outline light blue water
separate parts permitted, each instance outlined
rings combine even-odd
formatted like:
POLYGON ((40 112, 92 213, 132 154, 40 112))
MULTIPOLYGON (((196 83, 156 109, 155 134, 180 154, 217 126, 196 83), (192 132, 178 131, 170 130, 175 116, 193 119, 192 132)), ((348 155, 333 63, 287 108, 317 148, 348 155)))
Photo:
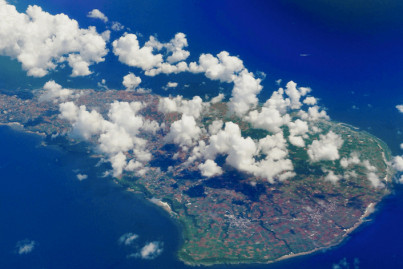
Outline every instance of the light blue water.
MULTIPOLYGON (((293 80, 304 86, 309 86, 333 119, 352 124, 368 131, 384 140, 396 154, 403 154, 398 145, 403 141, 403 116, 393 107, 403 102, 402 80, 403 62, 402 1, 341 1, 281 1, 197 1, 173 0, 169 1, 123 0, 116 1, 96 0, 85 1, 49 0, 38 0, 34 2, 53 14, 63 12, 78 20, 81 26, 96 25, 99 31, 105 30, 103 24, 86 18, 86 12, 99 7, 112 21, 117 21, 144 35, 143 42, 151 34, 157 34, 162 41, 167 41, 177 32, 187 33, 192 61, 202 52, 217 53, 223 49, 240 56, 251 71, 262 71, 267 74, 261 98, 266 99, 276 87, 274 81, 280 78, 284 81, 293 80), (310 54, 304 58, 299 54, 310 54)), ((175 226, 163 212, 123 191, 106 179, 99 178, 100 171, 94 168, 95 161, 83 156, 58 150, 38 147, 40 140, 34 136, 21 134, 2 127, 0 131, 0 240, 0 268, 185 268, 174 256, 180 237, 175 226), (164 241, 164 253, 154 261, 125 258, 136 249, 123 248, 117 244, 117 238, 127 232, 139 233, 139 246, 147 241, 164 241), (17 241, 27 239, 38 241, 38 246, 30 255, 16 256, 14 247, 17 241), (75 168, 90 175, 88 180, 79 183, 75 177, 75 168)), ((342 246, 326 252, 265 266, 238 266, 244 268, 329 268, 345 257, 351 265, 355 258, 359 259, 361 268, 402 268, 402 251, 403 195, 401 187, 397 187, 396 192, 382 204, 373 221, 363 226, 342 246)), ((94 75, 85 79, 69 78, 67 69, 41 79, 27 78, 17 62, 4 58, 0 59, 0 89, 26 88, 38 88, 51 78, 67 87, 94 87, 104 77, 111 88, 121 88, 122 77, 130 70, 140 76, 140 71, 120 65, 114 56, 109 55, 106 62, 96 66, 94 75)), ((213 82, 204 86, 200 84, 202 76, 182 75, 168 76, 161 75, 151 80, 142 75, 143 85, 160 94, 179 93, 189 97, 195 95, 216 94, 219 86, 224 86, 223 92, 230 92, 230 85, 221 85, 213 82), (191 84, 190 88, 179 87, 176 91, 165 92, 161 88, 168 81, 178 81, 180 85, 191 84)), ((33 1, 19 0, 16 7, 22 11, 33 1)), ((113 34, 112 39, 116 38, 121 34, 113 34)))

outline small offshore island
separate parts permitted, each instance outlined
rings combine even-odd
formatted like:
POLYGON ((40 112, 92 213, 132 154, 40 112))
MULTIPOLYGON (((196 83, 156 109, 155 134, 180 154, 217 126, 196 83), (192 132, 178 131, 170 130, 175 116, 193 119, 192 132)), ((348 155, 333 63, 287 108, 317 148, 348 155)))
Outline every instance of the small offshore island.
MULTIPOLYGON (((135 112, 144 119, 159 126, 155 132, 137 132, 137 137, 148 142, 144 147, 153 156, 140 173, 134 166, 131 173, 128 169, 113 174, 116 182, 138 193, 164 209, 183 226, 183 243, 178 253, 179 259, 190 265, 201 265, 251 263, 268 263, 309 253, 341 243, 346 236, 359 226, 382 198, 390 193, 392 172, 389 166, 391 154, 387 146, 379 139, 345 124, 334 122, 323 116, 308 120, 307 130, 297 134, 292 124, 284 125, 274 133, 229 113, 227 103, 220 100, 201 107, 196 123, 202 130, 198 136, 198 141, 184 145, 176 142, 175 137, 167 139, 174 123, 179 122, 185 110, 162 111, 160 103, 167 99, 156 95, 131 91, 102 91, 86 90, 70 99, 83 111, 97 111, 97 117, 113 119, 111 104, 145 103, 135 112), (252 154, 254 162, 261 165, 280 162, 284 156, 268 160, 270 155, 287 155, 292 162, 284 162, 283 171, 270 178, 252 174, 233 167, 228 157, 233 153, 229 150, 215 150, 207 160, 214 159, 213 173, 203 169, 212 162, 202 160, 210 148, 214 136, 218 141, 225 131, 239 126, 241 144, 253 141, 261 146, 252 154), (330 151, 336 149, 331 158, 314 151, 319 144, 326 147, 326 143, 332 144, 330 151), (303 137, 304 143, 287 140, 292 135, 303 137), (270 142, 276 139, 284 142, 281 148, 270 142), (221 124, 216 128, 209 127, 217 124, 221 124)), ((67 150, 87 153, 88 148, 104 156, 96 145, 101 134, 93 132, 86 136, 77 135, 78 120, 61 116, 61 100, 45 100, 39 93, 31 96, 0 94, 0 123, 5 124, 17 123, 24 126, 24 130, 44 134, 46 143, 58 145, 67 150)), ((290 111, 289 122, 301 123, 305 115, 290 111)), ((134 158, 136 152, 128 152, 124 156, 134 158)), ((265 105, 261 105, 259 109, 264 109, 265 105)))

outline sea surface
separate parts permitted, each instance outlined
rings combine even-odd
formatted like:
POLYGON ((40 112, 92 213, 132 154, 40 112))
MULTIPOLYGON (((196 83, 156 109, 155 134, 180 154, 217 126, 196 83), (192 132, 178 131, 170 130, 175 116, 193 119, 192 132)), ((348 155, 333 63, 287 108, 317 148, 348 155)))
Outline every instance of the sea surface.
MULTIPOLYGON (((167 41, 180 31, 187 35, 192 60, 197 60, 199 53, 217 53, 224 50, 239 56, 250 71, 266 73, 260 98, 263 102, 277 87, 275 80, 282 79, 281 86, 290 80, 311 88, 333 120, 345 122, 367 131, 385 141, 395 155, 403 153, 399 146, 403 141, 403 114, 399 114, 395 106, 403 103, 402 79, 403 75, 403 2, 398 0, 384 1, 321 1, 317 0, 299 1, 175 0, 121 0, 117 1, 95 0, 82 1, 60 0, 9 0, 22 12, 30 4, 37 4, 50 13, 64 13, 77 20, 83 28, 94 24, 100 32, 106 29, 102 22, 87 18, 86 14, 96 7, 108 16, 111 21, 118 21, 139 35, 141 42, 146 41, 149 35, 157 35, 161 41, 167 41)), ((52 146, 43 147, 41 137, 2 126, 0 132, 0 268, 188 268, 176 259, 175 253, 180 245, 180 229, 165 212, 113 183, 111 179, 102 177, 105 167, 97 166, 98 160, 84 153, 67 152, 52 146), (127 258, 146 243, 153 241, 163 242, 163 253, 154 260, 127 258), (24 239, 37 243, 31 253, 23 255, 17 253, 16 244, 24 239), (128 232, 140 235, 136 243, 128 247, 118 244, 119 237, 128 232), (80 181, 76 178, 77 173, 88 174, 88 179, 80 181)), ((397 185, 395 191, 380 204, 371 219, 350 236, 343 244, 330 250, 269 265, 216 266, 212 268, 332 268, 336 263, 345 268, 403 268, 403 232, 403 188, 397 185)), ((142 85, 161 95, 180 94, 186 97, 215 95, 219 92, 230 94, 231 85, 205 81, 202 76, 182 74, 169 76, 161 75, 151 79, 143 76, 139 70, 129 68, 119 63, 111 53, 104 62, 94 67, 94 75, 88 78, 70 78, 68 67, 40 79, 27 77, 17 61, 0 56, 0 90, 10 92, 14 89, 31 91, 39 88, 51 78, 66 87, 77 88, 95 88, 103 78, 109 88, 122 89, 121 78, 130 71, 143 78, 142 85), (179 82, 178 89, 166 91, 162 88, 169 81, 179 82)), ((124 32, 112 33, 112 40, 119 37, 124 32)))

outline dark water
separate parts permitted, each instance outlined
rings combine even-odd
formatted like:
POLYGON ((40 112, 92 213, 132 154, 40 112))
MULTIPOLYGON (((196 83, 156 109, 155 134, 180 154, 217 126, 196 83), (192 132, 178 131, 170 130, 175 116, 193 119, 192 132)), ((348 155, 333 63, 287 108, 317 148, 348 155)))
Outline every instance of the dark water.
POLYGON ((67 153, 55 148, 41 146, 41 139, 37 136, 19 132, 3 126, 0 129, 0 232, 0 268, 124 268, 157 266, 161 262, 168 264, 172 260, 171 256, 179 241, 178 229, 161 210, 147 203, 140 197, 126 191, 112 182, 110 178, 102 178, 100 172, 95 167, 96 161, 80 154, 67 153), (147 242, 160 241, 164 243, 164 251, 157 261, 144 261, 137 259, 127 259, 126 256, 135 252, 147 242), (16 254, 16 242, 27 239, 33 240, 38 244, 31 253, 23 255, 16 254), (128 232, 136 233, 140 236, 132 246, 128 247, 117 244, 119 237, 128 232), (88 175, 88 179, 80 181, 75 177, 78 172, 88 175))
MULTIPOLYGON (((55 148, 41 146, 41 138, 35 135, 27 134, 2 126, 0 130, 0 220, 0 268, 188 268, 176 259, 175 252, 180 243, 180 231, 166 213, 133 194, 126 191, 115 184, 108 178, 102 178, 100 168, 95 168, 96 161, 81 154, 67 153, 55 148), (126 258, 130 254, 136 252, 147 242, 162 241, 164 252, 154 260, 144 260, 137 258, 126 258), (16 242, 26 239, 33 240, 37 243, 31 254, 17 255, 16 242), (139 237, 133 245, 128 247, 118 244, 119 236, 129 232, 136 233, 139 237), (75 177, 77 173, 88 174, 88 179, 80 181, 75 177)), ((395 193, 385 200, 374 215, 372 221, 365 224, 340 246, 331 250, 270 265, 240 265, 235 268, 332 268, 332 265, 345 258, 352 264, 355 259, 359 259, 360 268, 399 268, 403 265, 401 244, 403 235, 400 231, 403 220, 403 199, 402 190, 399 186, 395 193)), ((232 266, 217 266, 213 268, 227 268, 232 266)))
MULTIPOLYGON (((113 21, 118 21, 145 36, 139 39, 144 42, 150 34, 157 34, 161 41, 168 41, 177 32, 184 32, 188 38, 192 61, 202 52, 219 53, 222 49, 240 57, 251 71, 262 71, 266 73, 261 99, 267 98, 276 87, 275 79, 293 80, 304 86, 309 86, 333 119, 355 125, 383 139, 391 148, 394 154, 402 154, 399 144, 403 141, 403 116, 396 111, 395 105, 403 103, 402 77, 403 73, 403 1, 386 1, 317 1, 277 1, 253 0, 249 1, 129 0, 110 1, 104 0, 73 1, 67 0, 12 1, 21 12, 30 4, 38 4, 51 13, 65 13, 79 21, 81 26, 96 25, 99 32, 106 29, 102 23, 86 18, 87 12, 97 7, 113 21)), ((119 188, 108 179, 99 177, 102 172, 94 166, 97 161, 78 154, 62 152, 57 149, 39 147, 40 139, 2 127, 0 133, 0 268, 185 268, 183 264, 177 261, 174 252, 180 243, 178 229, 163 212, 119 188), (151 240, 164 242, 164 252, 155 260, 126 259, 127 255, 136 251, 135 246, 128 248, 117 245, 118 237, 127 232, 139 234, 138 247, 151 240), (34 240, 38 244, 32 253, 18 256, 15 251, 16 242, 25 239, 34 240), (80 182, 76 178, 76 170, 89 175, 88 179, 80 182)), ((395 193, 381 204, 372 221, 364 225, 342 245, 329 251, 265 266, 238 266, 244 268, 329 268, 343 259, 353 268, 354 260, 359 261, 359 268, 402 268, 403 253, 401 228, 403 223, 403 193, 401 187, 397 187, 395 193)), ((140 71, 123 66, 110 53, 105 62, 93 67, 94 74, 88 78, 70 78, 68 68, 39 79, 26 77, 16 61, 0 57, 0 89, 36 89, 52 78, 65 87, 85 88, 94 87, 104 77, 111 88, 121 89, 122 77, 130 71, 143 77, 143 86, 163 95, 180 93, 185 96, 215 94, 219 91, 229 93, 232 86, 213 82, 201 84, 202 76, 192 76, 185 74, 168 76, 162 75, 150 79, 142 75, 140 71), (165 91, 161 88, 169 81, 179 81, 178 89, 165 91), (183 84, 191 84, 190 88, 184 88, 183 84)), ((113 33, 112 40, 119 37, 122 33, 113 33)))

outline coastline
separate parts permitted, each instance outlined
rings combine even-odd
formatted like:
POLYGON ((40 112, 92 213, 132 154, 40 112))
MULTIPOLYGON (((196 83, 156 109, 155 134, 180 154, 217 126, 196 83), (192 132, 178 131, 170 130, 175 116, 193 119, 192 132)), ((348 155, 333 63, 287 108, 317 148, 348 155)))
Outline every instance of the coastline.
MULTIPOLYGON (((379 201, 373 203, 369 203, 366 209, 357 221, 352 227, 345 229, 343 234, 339 236, 337 242, 331 243, 327 246, 319 247, 308 251, 297 253, 290 253, 271 260, 267 260, 239 259, 240 260, 233 259, 219 258, 216 260, 212 259, 204 262, 201 260, 200 262, 194 261, 191 258, 187 260, 185 255, 178 255, 181 251, 181 246, 177 251, 177 258, 184 263, 191 266, 210 266, 224 264, 269 264, 301 256, 309 255, 319 251, 329 249, 342 243, 348 235, 358 228, 371 213, 379 201)), ((176 213, 172 209, 168 203, 156 198, 148 198, 145 196, 144 198, 168 213, 171 217, 175 217, 176 213)), ((0 125, 5 125, 16 130, 34 134, 46 137, 46 134, 27 130, 23 125, 17 122, 10 122, 8 123, 0 123, 0 125)), ((389 148, 382 146, 384 145, 383 141, 367 133, 374 138, 378 146, 382 150, 383 148, 382 157, 386 165, 388 163, 387 156, 390 155, 390 151, 385 151, 389 148)), ((135 193, 140 193, 144 194, 144 190, 142 188, 141 190, 126 186, 128 191, 135 193)), ((385 181, 390 180, 391 175, 388 164, 387 166, 385 181)), ((112 181, 124 187, 127 184, 123 184, 116 178, 112 181)), ((183 219, 177 219, 173 220, 183 225, 183 219)), ((182 233, 185 231, 186 227, 182 227, 182 233)))
POLYGON ((9 123, 0 122, 0 126, 7 126, 13 129, 18 131, 22 131, 28 133, 38 135, 44 138, 46 135, 45 133, 32 131, 26 129, 24 125, 18 122, 7 122, 9 123))
POLYGON ((231 261, 225 261, 213 263, 209 263, 199 262, 198 263, 192 262, 179 258, 184 264, 191 266, 211 266, 223 264, 270 264, 281 261, 293 258, 312 254, 321 250, 325 250, 330 249, 337 246, 343 242, 347 237, 364 223, 365 219, 372 214, 375 210, 377 203, 370 203, 367 207, 363 214, 358 221, 350 228, 345 230, 345 234, 342 236, 340 241, 334 244, 328 246, 316 248, 312 250, 304 252, 297 253, 287 254, 276 259, 267 261, 253 261, 247 262, 237 261, 239 262, 231 261))

